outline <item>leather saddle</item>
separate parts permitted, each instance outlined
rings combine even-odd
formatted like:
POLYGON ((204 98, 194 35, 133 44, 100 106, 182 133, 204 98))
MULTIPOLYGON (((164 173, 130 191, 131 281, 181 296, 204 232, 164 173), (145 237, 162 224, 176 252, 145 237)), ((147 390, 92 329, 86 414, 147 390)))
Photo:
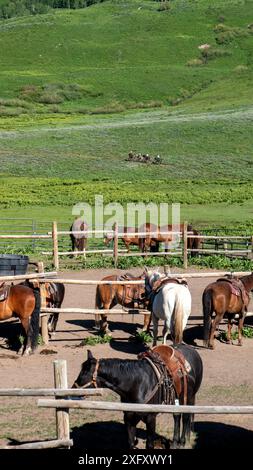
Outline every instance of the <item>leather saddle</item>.
POLYGON ((247 306, 249 302, 249 293, 247 292, 243 283, 239 278, 235 278, 229 277, 230 278, 225 277, 224 278, 220 278, 215 282, 227 282, 230 287, 231 293, 236 296, 241 298, 244 308, 247 308, 247 306))
POLYGON ((167 277, 165 278, 161 278, 154 282, 152 290, 153 292, 158 293, 160 290, 162 288, 166 285, 171 283, 176 284, 188 286, 186 279, 182 278, 173 278, 167 277))
POLYGON ((9 294, 10 286, 7 285, 3 282, 4 283, 0 283, 0 302, 5 301, 7 298, 9 294))
POLYGON ((162 278, 155 281, 152 287, 152 290, 149 295, 149 300, 148 309, 152 311, 152 307, 155 297, 165 285, 170 284, 174 284, 183 285, 188 288, 188 284, 185 278, 175 278, 165 277, 167 278, 162 278))
POLYGON ((169 375, 172 379, 176 394, 178 399, 183 393, 183 404, 187 404, 187 376, 191 370, 191 366, 180 351, 170 346, 166 345, 160 345, 152 348, 152 349, 140 354, 138 357, 141 359, 146 358, 150 361, 156 363, 156 356, 159 356, 160 361, 164 364, 167 370, 169 375))
MULTIPOLYGON (((134 309, 140 307, 140 303, 144 304, 145 298, 145 291, 144 286, 138 285, 124 285, 123 288, 124 286, 123 292, 124 292, 123 296, 126 302, 134 305, 134 309)), ((119 281, 131 281, 138 280, 142 277, 138 277, 134 276, 130 273, 121 274, 118 278, 119 281)))

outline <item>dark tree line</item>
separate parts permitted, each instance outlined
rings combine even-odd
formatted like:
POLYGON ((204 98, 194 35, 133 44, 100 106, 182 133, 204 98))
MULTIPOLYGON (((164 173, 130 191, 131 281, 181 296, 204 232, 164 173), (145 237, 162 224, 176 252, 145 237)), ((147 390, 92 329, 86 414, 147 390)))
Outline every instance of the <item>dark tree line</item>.
POLYGON ((6 0, 1 2, 0 9, 0 18, 7 19, 15 16, 34 15, 38 14, 47 13, 51 9, 75 9, 84 8, 96 3, 101 3, 105 0, 6 0))

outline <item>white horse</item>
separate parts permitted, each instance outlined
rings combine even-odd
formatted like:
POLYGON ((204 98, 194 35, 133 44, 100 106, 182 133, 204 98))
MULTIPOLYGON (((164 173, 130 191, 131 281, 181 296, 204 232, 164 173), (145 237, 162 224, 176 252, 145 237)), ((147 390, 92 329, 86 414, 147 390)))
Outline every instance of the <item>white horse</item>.
POLYGON ((191 295, 188 286, 184 284, 170 283, 165 284, 159 289, 157 294, 155 294, 152 300, 152 290, 156 281, 166 278, 167 276, 160 274, 158 271, 146 273, 145 281, 146 295, 151 296, 152 308, 153 334, 153 346, 155 346, 157 342, 158 326, 159 319, 164 320, 163 338, 163 342, 165 345, 167 336, 170 332, 174 343, 181 343, 183 339, 183 332, 186 326, 188 318, 191 312, 191 295))

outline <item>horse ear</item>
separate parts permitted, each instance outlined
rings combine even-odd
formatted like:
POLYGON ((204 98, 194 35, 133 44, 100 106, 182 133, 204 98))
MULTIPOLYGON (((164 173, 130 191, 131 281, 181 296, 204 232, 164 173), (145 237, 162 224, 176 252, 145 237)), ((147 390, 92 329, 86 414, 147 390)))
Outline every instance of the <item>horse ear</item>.
POLYGON ((144 272, 148 274, 148 267, 146 266, 144 266, 144 272))
POLYGON ((91 351, 89 350, 87 350, 87 359, 89 360, 94 359, 94 358, 91 351))

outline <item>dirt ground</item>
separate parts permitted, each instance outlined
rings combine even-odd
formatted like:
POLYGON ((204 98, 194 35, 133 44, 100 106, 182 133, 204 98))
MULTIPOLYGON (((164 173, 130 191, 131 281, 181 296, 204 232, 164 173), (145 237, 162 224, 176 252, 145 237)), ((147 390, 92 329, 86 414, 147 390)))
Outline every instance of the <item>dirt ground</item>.
MULTIPOLYGON (((105 357, 134 358, 144 347, 129 340, 130 335, 143 326, 143 315, 111 316, 109 325, 114 340, 109 344, 90 346, 80 346, 80 342, 85 338, 94 334, 94 317, 77 314, 67 314, 60 317, 56 335, 47 346, 40 346, 35 354, 29 357, 21 357, 13 350, 7 348, 6 342, 13 334, 18 332, 19 324, 16 320, 0 323, 0 346, 1 388, 25 387, 32 388, 53 387, 53 360, 58 359, 67 359, 68 381, 70 387, 79 373, 81 363, 85 360, 89 348, 97 358, 105 357)), ((214 351, 202 348, 202 316, 201 295, 206 285, 212 281, 209 277, 188 280, 192 296, 192 313, 184 337, 185 342, 196 346, 202 358, 204 366, 204 375, 202 385, 197 397, 197 404, 209 405, 253 405, 253 339, 244 339, 243 347, 228 345, 216 340, 214 351)), ((37 409, 37 398, 14 398, 0 397, 0 445, 19 443, 55 438, 55 419, 53 410, 37 409)), ((124 430, 122 413, 78 410, 70 413, 71 434, 75 446, 102 449, 119 449, 126 448, 126 439, 124 430)), ((248 447, 253 441, 253 415, 195 415, 195 430, 192 446, 198 449, 209 448, 230 448, 234 445, 248 447)), ((95 286, 87 286, 67 285, 63 307, 94 307, 95 286)), ((79 272, 64 272, 59 275, 64 278, 87 279, 100 279, 114 270, 90 270, 79 272)), ((172 417, 159 415, 157 422, 157 433, 170 438, 173 427, 172 417)), ((140 449, 145 445, 144 427, 140 426, 138 436, 140 449)), ((109 393, 107 398, 111 400, 117 398, 109 393)), ((131 273, 140 273, 140 269, 132 269, 131 273)), ((249 310, 253 310, 252 300, 249 310)), ((223 322, 221 329, 226 328, 223 322)), ((253 321, 249 318, 247 324, 253 321)))

